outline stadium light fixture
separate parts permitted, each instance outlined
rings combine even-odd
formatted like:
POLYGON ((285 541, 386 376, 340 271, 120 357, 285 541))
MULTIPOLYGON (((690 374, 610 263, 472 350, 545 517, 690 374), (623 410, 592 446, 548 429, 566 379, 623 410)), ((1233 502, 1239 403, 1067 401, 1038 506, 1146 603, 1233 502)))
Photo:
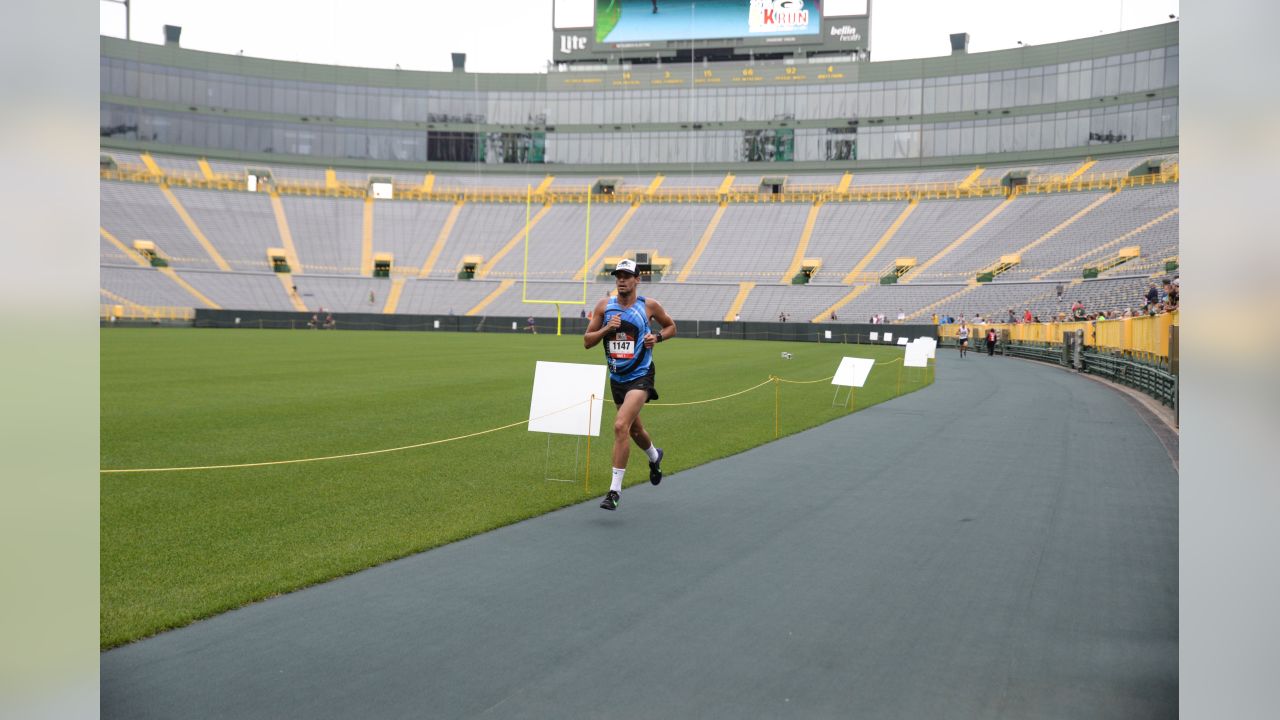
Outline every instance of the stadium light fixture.
POLYGON ((125 7, 126 17, 126 40, 131 40, 131 13, 130 0, 106 0, 105 1, 117 4, 121 4, 125 7))

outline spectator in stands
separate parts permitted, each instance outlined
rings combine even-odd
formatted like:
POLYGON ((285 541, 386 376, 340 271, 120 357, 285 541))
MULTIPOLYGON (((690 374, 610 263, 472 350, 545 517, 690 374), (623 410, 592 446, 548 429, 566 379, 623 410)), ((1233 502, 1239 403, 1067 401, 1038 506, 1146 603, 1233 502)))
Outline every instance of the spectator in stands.
POLYGON ((935 326, 939 324, 939 317, 937 313, 933 313, 932 316, 932 322, 935 326))
POLYGON ((1025 310, 1023 318, 1024 322, 1029 323, 1033 321, 1033 315, 1030 309, 1028 308, 1025 310))
POLYGON ((1076 319, 1080 319, 1083 317, 1085 312, 1083 303, 1078 298, 1073 304, 1071 308, 1072 317, 1076 319))
POLYGON ((1060 283, 1056 285, 1056 294, 1059 299, 1062 297, 1064 290, 1064 286, 1060 283))
POLYGON ((587 314, 585 308, 581 309, 580 310, 580 318, 586 318, 587 314))
POLYGON ((1148 307, 1156 305, 1159 301, 1159 291, 1155 282, 1151 282, 1144 298, 1145 299, 1145 303, 1148 307))
POLYGON ((657 486, 663 478, 660 466, 664 453, 652 441, 640 419, 640 412, 647 401, 659 399, 655 384, 655 367, 653 363, 653 348, 659 343, 676 335, 676 324, 657 300, 637 295, 637 274, 634 260, 622 259, 615 268, 617 295, 616 299, 599 301, 584 335, 584 347, 589 349, 603 341, 610 374, 612 395, 617 408, 615 420, 611 486, 600 507, 609 510, 617 510, 632 440, 644 451, 649 460, 650 482, 657 486), (656 321, 659 331, 652 332, 651 321, 656 321))
POLYGON ((835 321, 838 319, 835 310, 832 310, 830 314, 829 318, 831 321, 835 321))
POLYGON ((989 328, 986 333, 986 342, 989 356, 994 356, 994 350, 997 340, 997 334, 995 328, 989 328))
POLYGON ((1014 309, 1010 308, 1008 311, 1008 323, 1012 324, 1017 322, 1017 318, 1014 309))
POLYGON ((900 323, 905 321, 905 315, 904 310, 900 308, 897 316, 896 321, 900 323))
POLYGON ((740 321, 740 315, 739 313, 735 313, 734 320, 736 322, 740 321))
POLYGON ((1166 282, 1166 287, 1167 297, 1166 304, 1168 309, 1172 310, 1177 308, 1179 301, 1179 290, 1176 278, 1166 282))

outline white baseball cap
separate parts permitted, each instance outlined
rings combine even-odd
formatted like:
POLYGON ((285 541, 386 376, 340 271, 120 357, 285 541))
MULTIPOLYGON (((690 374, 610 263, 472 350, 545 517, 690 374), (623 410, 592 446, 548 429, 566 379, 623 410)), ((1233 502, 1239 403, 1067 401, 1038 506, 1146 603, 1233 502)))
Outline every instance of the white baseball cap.
POLYGON ((619 273, 628 273, 632 275, 638 275, 635 262, 630 259, 622 259, 617 264, 612 274, 616 276, 619 273))

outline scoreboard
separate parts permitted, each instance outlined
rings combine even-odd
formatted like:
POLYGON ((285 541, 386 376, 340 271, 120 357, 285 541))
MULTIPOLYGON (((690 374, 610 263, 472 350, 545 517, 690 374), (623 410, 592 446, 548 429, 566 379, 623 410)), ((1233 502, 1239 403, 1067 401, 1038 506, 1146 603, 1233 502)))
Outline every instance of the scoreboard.
POLYGON ((736 55, 763 54, 868 56, 870 48, 870 0, 554 0, 553 23, 553 59, 559 63, 585 63, 618 62, 636 58, 672 58, 692 52, 729 51, 736 55))

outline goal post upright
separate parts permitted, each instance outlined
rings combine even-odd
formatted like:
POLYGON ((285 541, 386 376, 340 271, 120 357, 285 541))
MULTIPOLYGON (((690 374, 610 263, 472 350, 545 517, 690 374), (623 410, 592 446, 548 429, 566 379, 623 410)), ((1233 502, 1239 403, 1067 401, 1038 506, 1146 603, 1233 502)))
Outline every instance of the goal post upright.
POLYGON ((583 279, 581 297, 577 299, 559 299, 541 300, 529 299, 527 293, 529 270, 530 223, 532 198, 532 186, 527 184, 524 254, 524 263, 522 287, 522 303, 552 305, 556 306, 556 336, 562 335, 562 318, 561 305, 579 305, 583 306, 587 305, 588 271, 588 263, 590 252, 590 223, 592 192, 588 187, 586 198, 586 218, 584 234, 584 252, 582 268, 583 279))

